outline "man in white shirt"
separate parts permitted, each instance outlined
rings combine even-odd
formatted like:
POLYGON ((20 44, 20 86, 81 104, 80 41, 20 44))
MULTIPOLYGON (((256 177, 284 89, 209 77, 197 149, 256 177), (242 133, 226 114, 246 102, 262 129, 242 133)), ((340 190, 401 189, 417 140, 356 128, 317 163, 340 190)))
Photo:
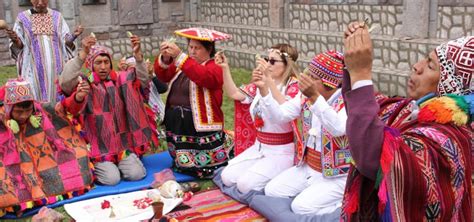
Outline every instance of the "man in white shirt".
POLYGON ((346 179, 346 175, 351 159, 345 134, 347 116, 339 86, 342 80, 343 58, 342 54, 336 51, 329 51, 315 56, 308 68, 309 72, 301 75, 299 79, 299 87, 304 97, 297 97, 280 105, 269 95, 263 98, 264 108, 263 112, 272 113, 273 121, 280 122, 286 122, 301 117, 303 122, 304 143, 300 144, 297 156, 298 161, 297 165, 283 172, 269 182, 265 188, 265 194, 274 197, 295 197, 291 204, 292 211, 297 214, 314 215, 320 215, 333 212, 341 205, 346 179))

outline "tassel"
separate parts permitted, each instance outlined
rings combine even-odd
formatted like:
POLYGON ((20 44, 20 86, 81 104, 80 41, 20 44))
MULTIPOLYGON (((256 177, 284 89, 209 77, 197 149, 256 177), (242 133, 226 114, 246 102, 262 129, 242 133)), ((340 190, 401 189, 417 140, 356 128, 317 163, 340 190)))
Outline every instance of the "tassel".
POLYGON ((382 174, 386 174, 389 170, 389 169, 394 157, 393 150, 394 146, 396 146, 396 138, 394 134, 398 134, 395 130, 390 128, 386 128, 384 131, 384 140, 382 148, 381 158, 380 163, 382 171, 382 174))
POLYGON ((351 214, 355 213, 358 209, 359 202, 359 198, 361 183, 361 177, 359 176, 357 176, 354 180, 350 188, 349 195, 346 208, 345 209, 346 213, 351 214))
POLYGON ((32 115, 29 117, 29 121, 31 125, 35 128, 36 128, 40 127, 41 123, 41 116, 32 115))
POLYGON ((379 187, 378 196, 379 200, 378 209, 379 213, 382 213, 385 208, 388 198, 387 187, 387 183, 386 178, 384 178, 381 183, 379 187))
POLYGON ((13 119, 11 119, 7 121, 7 126, 11 129, 14 134, 17 134, 18 133, 20 129, 19 130, 19 125, 17 121, 13 119))

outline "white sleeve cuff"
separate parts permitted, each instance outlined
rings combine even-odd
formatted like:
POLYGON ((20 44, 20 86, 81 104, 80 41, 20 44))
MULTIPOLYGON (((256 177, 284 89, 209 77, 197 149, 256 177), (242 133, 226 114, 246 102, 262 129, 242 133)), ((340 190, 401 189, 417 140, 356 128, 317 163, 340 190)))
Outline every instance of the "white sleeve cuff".
POLYGON ((352 87, 352 91, 353 90, 366 86, 373 85, 373 81, 371 80, 360 80, 356 82, 352 85, 351 89, 352 87))
POLYGON ((330 108, 327 102, 324 98, 323 96, 319 95, 317 99, 314 103, 310 108, 311 112, 319 116, 325 109, 330 108))
POLYGON ((274 100, 270 91, 271 90, 269 90, 267 95, 261 98, 261 100, 265 106, 269 106, 271 105, 271 101, 274 100))

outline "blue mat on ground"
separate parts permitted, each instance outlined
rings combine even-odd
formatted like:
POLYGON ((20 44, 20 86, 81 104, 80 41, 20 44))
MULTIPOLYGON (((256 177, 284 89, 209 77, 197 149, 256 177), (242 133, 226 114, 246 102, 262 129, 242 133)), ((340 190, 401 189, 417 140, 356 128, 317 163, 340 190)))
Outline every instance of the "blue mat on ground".
MULTIPOLYGON (((142 160, 147 171, 147 175, 144 179, 137 181, 122 181, 118 184, 114 186, 105 186, 97 185, 91 190, 83 195, 79 196, 69 199, 57 202, 50 205, 46 205, 50 208, 54 208, 70 203, 94 198, 104 196, 130 192, 144 189, 148 188, 154 180, 153 174, 161 171, 172 166, 172 159, 168 152, 166 151, 159 153, 155 154, 144 157, 142 160)), ((184 182, 197 179, 191 176, 174 172, 175 177, 178 182, 184 182)), ((26 217, 31 216, 35 214, 39 211, 40 207, 26 211, 21 217, 26 217)), ((6 214, 5 216, 0 218, 1 219, 17 219, 16 215, 12 214, 6 214)))

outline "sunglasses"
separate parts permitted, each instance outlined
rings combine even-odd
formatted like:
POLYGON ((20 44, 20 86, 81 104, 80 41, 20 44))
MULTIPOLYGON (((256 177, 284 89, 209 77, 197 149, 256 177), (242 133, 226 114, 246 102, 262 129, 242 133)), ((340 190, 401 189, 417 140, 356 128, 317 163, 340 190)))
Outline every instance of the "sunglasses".
POLYGON ((277 62, 281 62, 286 64, 287 63, 283 60, 277 60, 272 58, 270 59, 266 57, 267 58, 264 58, 265 61, 271 63, 269 64, 273 65, 277 62))

